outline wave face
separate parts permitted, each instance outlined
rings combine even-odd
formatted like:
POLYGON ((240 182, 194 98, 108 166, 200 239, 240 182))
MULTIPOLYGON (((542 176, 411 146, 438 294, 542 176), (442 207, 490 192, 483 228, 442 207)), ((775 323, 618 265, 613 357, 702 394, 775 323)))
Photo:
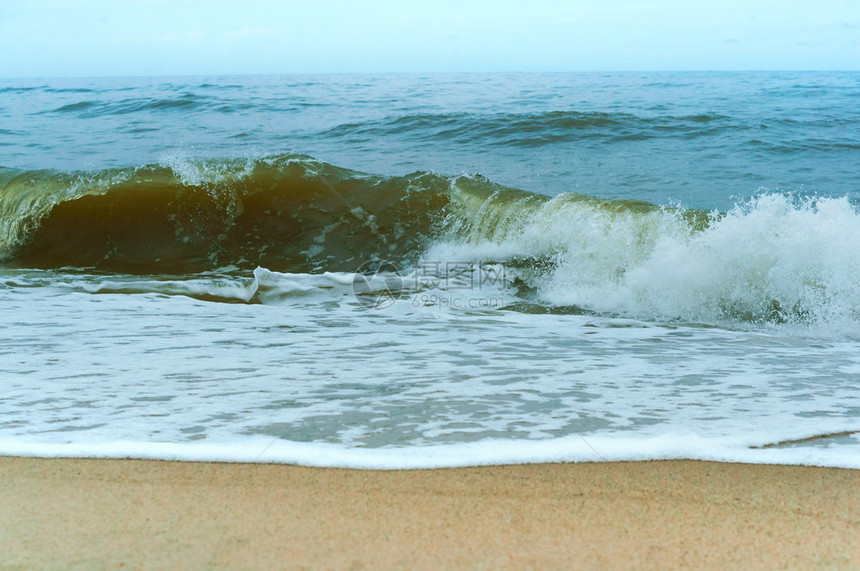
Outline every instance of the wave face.
POLYGON ((165 164, 84 174, 3 171, 2 250, 9 263, 25 267, 55 268, 72 266, 144 274, 182 274, 232 266, 245 270, 260 266, 279 272, 352 272, 367 260, 389 259, 405 270, 422 260, 506 263, 520 279, 522 307, 532 311, 547 307, 675 321, 716 322, 840 324, 853 331, 860 322, 860 214, 847 198, 801 198, 785 194, 762 194, 723 213, 660 207, 641 201, 609 201, 570 192, 552 198, 497 185, 480 176, 446 176, 423 172, 401 177, 382 177, 339 168, 302 155, 282 155, 252 160, 170 161, 165 164))
POLYGON ((2 236, 0 240, 1 255, 21 265, 41 268, 76 266, 139 273, 185 273, 232 265, 251 268, 261 265, 278 270, 352 270, 365 260, 382 257, 401 260, 420 251, 433 225, 433 219, 448 202, 449 179, 423 172, 407 177, 382 178, 342 169, 299 155, 283 155, 256 160, 214 161, 170 161, 166 164, 82 174, 4 171, 2 177, 2 236))

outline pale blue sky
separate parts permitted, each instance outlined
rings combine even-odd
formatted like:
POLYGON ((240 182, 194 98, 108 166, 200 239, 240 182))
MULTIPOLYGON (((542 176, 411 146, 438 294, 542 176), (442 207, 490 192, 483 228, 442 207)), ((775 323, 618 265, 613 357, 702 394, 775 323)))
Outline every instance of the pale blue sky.
POLYGON ((501 1, 457 0, 280 1, 268 0, 0 0, 0 77, 43 77, 135 75, 371 72, 667 70, 860 70, 860 0, 689 0, 501 1))

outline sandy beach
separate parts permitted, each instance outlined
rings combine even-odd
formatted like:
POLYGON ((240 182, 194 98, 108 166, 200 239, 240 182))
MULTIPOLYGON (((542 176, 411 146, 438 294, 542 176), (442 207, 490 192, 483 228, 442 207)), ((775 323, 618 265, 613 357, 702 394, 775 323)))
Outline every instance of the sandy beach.
POLYGON ((803 567, 860 568, 860 471, 784 466, 744 465, 686 461, 531 465, 412 471, 365 471, 287 466, 124 460, 42 459, 2 457, 0 463, 0 565, 4 568, 62 567, 187 568, 472 568, 579 567, 598 568, 803 567))

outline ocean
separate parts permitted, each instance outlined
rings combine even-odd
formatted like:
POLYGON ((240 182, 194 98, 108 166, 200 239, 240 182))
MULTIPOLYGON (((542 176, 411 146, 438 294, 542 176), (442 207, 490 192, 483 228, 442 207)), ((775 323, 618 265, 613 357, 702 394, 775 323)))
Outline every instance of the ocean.
POLYGON ((860 73, 634 73, 257 76, 1 80, 0 89, 0 455, 107 457, 295 463, 316 466, 396 469, 543 462, 690 459, 860 468, 860 73))

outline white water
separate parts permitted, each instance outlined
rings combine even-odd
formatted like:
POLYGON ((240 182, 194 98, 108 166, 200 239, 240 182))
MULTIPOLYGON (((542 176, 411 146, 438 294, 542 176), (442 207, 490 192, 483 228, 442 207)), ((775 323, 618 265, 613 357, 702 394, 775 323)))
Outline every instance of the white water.
POLYGON ((0 453, 24 455, 126 457, 275 462, 371 468, 401 468, 531 462, 682 458, 860 467, 860 354, 852 340, 812 338, 778 329, 740 330, 579 315, 536 315, 437 303, 441 300, 507 296, 506 292, 420 291, 383 310, 365 309, 353 299, 350 274, 288 275, 257 270, 256 277, 208 274, 183 282, 95 276, 33 272, 8 274, 0 294, 6 325, 0 332, 0 370, 5 388, 0 410, 0 453), (188 293, 247 299, 256 294, 265 304, 217 303, 190 298, 188 293), (830 434, 837 436, 763 449, 750 448, 830 434))
POLYGON ((698 230, 684 216, 684 210, 618 211, 618 204, 603 204, 574 195, 562 195, 541 204, 487 202, 466 215, 472 222, 465 235, 434 246, 427 256, 432 259, 489 259, 508 260, 518 257, 547 258, 552 265, 536 283, 539 299, 551 305, 574 305, 594 311, 652 320, 690 321, 746 327, 778 323, 802 326, 793 331, 827 337, 860 337, 860 214, 847 198, 798 199, 786 194, 763 194, 737 206, 724 215, 714 212, 706 229, 698 230))

